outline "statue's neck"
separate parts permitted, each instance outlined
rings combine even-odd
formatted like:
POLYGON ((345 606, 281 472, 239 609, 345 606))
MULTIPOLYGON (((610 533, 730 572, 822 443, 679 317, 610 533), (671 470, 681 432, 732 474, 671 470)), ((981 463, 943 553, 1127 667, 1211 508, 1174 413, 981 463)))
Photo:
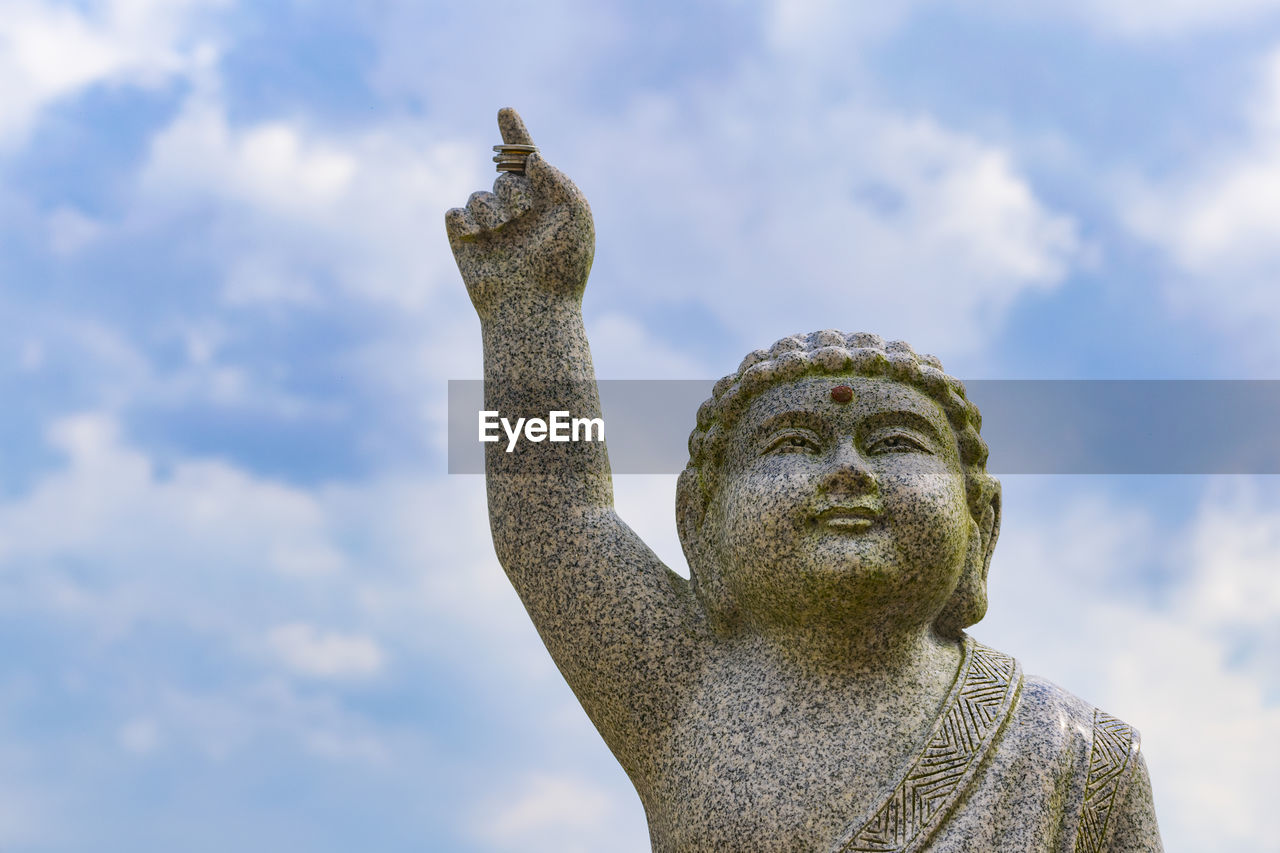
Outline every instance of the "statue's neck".
POLYGON ((802 689, 828 688, 838 690, 849 688, 861 691, 899 684, 910 693, 912 684, 924 689, 941 683, 950 684, 959 666, 961 647, 958 641, 941 637, 928 625, 907 629, 902 626, 868 625, 857 631, 833 630, 831 626, 770 626, 768 630, 744 630, 732 639, 735 656, 742 656, 802 689))

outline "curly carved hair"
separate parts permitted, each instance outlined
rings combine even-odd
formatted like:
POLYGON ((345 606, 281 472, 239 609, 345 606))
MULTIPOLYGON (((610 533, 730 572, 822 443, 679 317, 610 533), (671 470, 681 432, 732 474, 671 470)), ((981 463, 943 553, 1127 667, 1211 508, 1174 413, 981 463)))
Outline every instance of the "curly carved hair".
MULTIPOLYGON (((845 374, 894 380, 916 388, 938 403, 954 431, 965 476, 966 496, 971 516, 993 540, 998 528, 999 482, 985 471, 989 448, 980 435, 981 413, 967 397, 963 382, 945 373, 938 357, 917 353, 904 341, 885 342, 879 335, 825 330, 782 338, 767 349, 757 349, 744 358, 736 371, 715 384, 712 397, 701 405, 688 443, 690 459, 678 482, 677 514, 690 517, 680 519, 682 540, 686 534, 686 519, 698 527, 716 490, 727 439, 735 423, 755 396, 775 385, 811 375, 845 374)), ((939 630, 952 635, 981 619, 986 607, 985 580, 991 552, 989 548, 978 578, 964 578, 938 621, 939 630)))

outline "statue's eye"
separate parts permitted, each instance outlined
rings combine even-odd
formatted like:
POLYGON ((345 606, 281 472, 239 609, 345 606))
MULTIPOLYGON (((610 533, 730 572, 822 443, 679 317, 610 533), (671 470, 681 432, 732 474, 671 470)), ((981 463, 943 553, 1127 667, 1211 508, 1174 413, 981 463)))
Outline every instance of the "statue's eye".
POLYGON ((868 444, 868 452, 877 453, 916 452, 931 452, 926 443, 907 432, 894 432, 876 438, 868 444))
POLYGON ((765 450, 766 454, 779 453, 818 453, 822 449, 818 440, 812 433, 805 431, 788 431, 772 437, 765 450))

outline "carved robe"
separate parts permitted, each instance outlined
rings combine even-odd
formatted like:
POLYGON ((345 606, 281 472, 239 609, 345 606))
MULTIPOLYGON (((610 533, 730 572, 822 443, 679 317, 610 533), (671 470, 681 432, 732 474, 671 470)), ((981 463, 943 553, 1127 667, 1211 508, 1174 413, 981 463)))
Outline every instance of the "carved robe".
POLYGON ((1015 659, 967 638, 959 675, 924 746, 910 760, 870 813, 858 818, 830 848, 830 853, 907 853, 911 851, 973 851, 1083 853, 1162 850, 1154 814, 1149 777, 1139 749, 1139 735, 1134 729, 1045 680, 1023 674, 1015 659))

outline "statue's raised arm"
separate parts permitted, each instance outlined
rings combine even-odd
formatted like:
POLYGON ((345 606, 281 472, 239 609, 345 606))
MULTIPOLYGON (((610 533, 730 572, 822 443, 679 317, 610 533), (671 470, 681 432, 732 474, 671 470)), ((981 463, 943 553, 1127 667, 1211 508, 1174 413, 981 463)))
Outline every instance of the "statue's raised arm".
MULTIPOLYGON (((510 439, 498 429, 501 440, 486 444, 486 471, 491 528, 498 557, 559 668, 625 767, 634 773, 652 748, 644 720, 661 719, 653 703, 672 702, 674 682, 687 673, 696 613, 687 582, 667 568, 614 513, 608 454, 600 434, 587 428, 573 441, 510 439)), ((445 218, 450 243, 483 329, 485 410, 513 425, 521 418, 549 419, 552 412, 564 412, 571 421, 601 418, 597 387, 580 306, 594 252, 594 226, 587 200, 574 183, 535 152, 528 154, 523 173, 509 171, 499 175, 492 192, 474 192, 464 208, 450 209, 445 218)), ((532 140, 514 109, 498 113, 504 145, 532 146, 532 140)))

